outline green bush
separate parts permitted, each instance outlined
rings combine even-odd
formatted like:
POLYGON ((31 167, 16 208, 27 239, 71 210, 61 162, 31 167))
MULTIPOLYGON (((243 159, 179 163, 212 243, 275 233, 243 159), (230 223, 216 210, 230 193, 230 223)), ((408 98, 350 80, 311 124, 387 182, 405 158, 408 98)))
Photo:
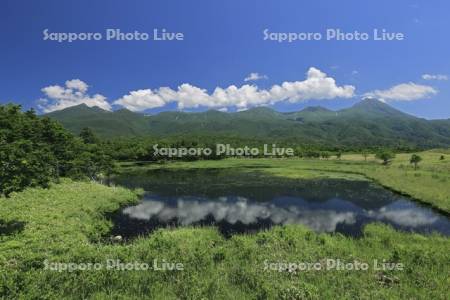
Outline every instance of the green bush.
POLYGON ((0 106, 0 195, 8 195, 12 192, 22 190, 26 187, 40 186, 47 187, 50 182, 62 176, 67 176, 75 178, 89 178, 95 180, 103 175, 107 175, 111 172, 113 164, 110 155, 103 148, 99 141, 88 129, 84 130, 81 138, 76 137, 69 133, 58 123, 47 118, 41 118, 32 110, 23 113, 20 106, 15 105, 0 106))
POLYGON ((395 154, 392 152, 388 150, 383 150, 377 153, 376 153, 375 157, 378 159, 382 160, 382 164, 384 165, 388 165, 395 157, 395 154))

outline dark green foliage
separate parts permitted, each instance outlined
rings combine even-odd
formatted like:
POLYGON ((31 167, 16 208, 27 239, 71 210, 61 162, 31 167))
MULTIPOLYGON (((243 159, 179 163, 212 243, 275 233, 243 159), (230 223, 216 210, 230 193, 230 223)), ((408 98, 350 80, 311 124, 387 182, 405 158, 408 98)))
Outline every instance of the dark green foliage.
POLYGON ((417 166, 420 161, 422 161, 422 158, 420 156, 416 154, 412 154, 411 158, 410 159, 410 163, 414 165, 414 169, 417 169, 417 166))
POLYGON ((321 155, 320 151, 310 150, 306 150, 308 151, 301 152, 300 156, 306 158, 319 158, 321 155))
POLYGON ((84 133, 83 140, 75 137, 56 122, 48 118, 38 118, 33 110, 22 112, 20 106, 14 105, 0 106, 0 194, 8 195, 12 192, 21 190, 30 186, 47 186, 51 181, 63 176, 82 178, 98 179, 100 175, 107 175, 111 172, 112 164, 111 157, 103 150, 103 146, 94 143, 99 140, 88 129, 84 133))
POLYGON ((329 159, 331 155, 330 154, 330 153, 326 151, 322 151, 320 155, 321 155, 321 158, 325 159, 329 159))
POLYGON ((109 154, 103 150, 100 146, 95 144, 96 145, 86 145, 83 152, 81 152, 71 161, 72 167, 66 175, 72 178, 81 179, 87 177, 92 180, 100 180, 105 177, 108 177, 113 171, 113 160, 109 154))
POLYGON ((86 127, 82 129, 79 135, 85 144, 95 144, 99 142, 98 138, 97 138, 93 132, 89 127, 86 127))
POLYGON ((392 160, 393 159, 395 158, 395 154, 392 152, 388 150, 382 150, 375 154, 376 158, 382 160, 382 164, 384 165, 388 165, 392 160))
POLYGON ((48 148, 41 148, 26 140, 20 140, 6 144, 1 143, 0 148, 0 179, 0 194, 7 194, 21 189, 26 186, 37 186, 35 185, 47 186, 52 176, 54 176, 55 170, 53 166, 54 161, 54 157, 51 153, 48 148))

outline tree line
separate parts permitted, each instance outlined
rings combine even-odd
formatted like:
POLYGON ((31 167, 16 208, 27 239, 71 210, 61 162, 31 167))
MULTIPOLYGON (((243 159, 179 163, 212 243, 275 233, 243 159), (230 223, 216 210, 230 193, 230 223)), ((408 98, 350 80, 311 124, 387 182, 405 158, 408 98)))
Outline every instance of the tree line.
POLYGON ((68 132, 57 122, 45 117, 39 117, 33 109, 23 113, 19 105, 8 104, 0 107, 0 195, 8 195, 12 192, 19 191, 29 186, 40 186, 47 187, 52 181, 56 181, 61 177, 68 177, 76 179, 86 179, 97 180, 112 173, 114 164, 111 156, 103 148, 100 142, 94 138, 91 132, 84 132, 78 137, 68 132))

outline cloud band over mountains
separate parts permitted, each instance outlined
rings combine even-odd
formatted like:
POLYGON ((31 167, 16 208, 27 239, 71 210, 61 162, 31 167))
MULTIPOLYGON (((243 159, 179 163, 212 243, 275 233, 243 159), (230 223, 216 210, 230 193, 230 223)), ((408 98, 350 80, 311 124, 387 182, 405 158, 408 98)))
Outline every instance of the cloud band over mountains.
MULTIPOLYGON (((124 107, 132 111, 143 111, 154 108, 160 108, 172 103, 176 103, 178 109, 196 108, 201 107, 225 110, 231 106, 239 110, 257 106, 271 105, 284 101, 295 103, 310 100, 327 100, 339 98, 343 99, 354 97, 356 88, 352 85, 337 85, 336 80, 317 68, 311 67, 306 74, 306 79, 292 82, 286 81, 280 84, 276 84, 268 89, 261 89, 257 86, 252 84, 245 84, 241 86, 231 85, 225 88, 217 87, 210 93, 205 89, 186 83, 182 84, 175 89, 168 87, 163 87, 156 89, 143 89, 132 91, 116 100, 112 104, 124 107)), ((97 106, 106 110, 112 110, 112 106, 102 94, 88 95, 89 85, 78 79, 73 79, 65 82, 64 86, 54 85, 45 87, 41 90, 46 96, 38 101, 38 107, 45 113, 62 109, 84 103, 89 106, 97 106)), ((364 94, 368 96, 374 96, 386 101, 396 100, 401 101, 415 100, 428 97, 437 93, 433 86, 419 85, 411 82, 397 85, 387 90, 377 90, 364 94)))
POLYGON ((338 86, 333 78, 329 77, 323 72, 311 66, 307 73, 307 77, 304 81, 284 82, 280 85, 274 85, 269 90, 260 89, 256 86, 246 84, 240 87, 232 85, 226 88, 216 87, 214 91, 210 94, 204 89, 186 83, 179 86, 177 90, 166 87, 155 90, 148 89, 144 90, 132 91, 127 95, 115 101, 114 104, 123 106, 133 111, 139 111, 151 108, 160 107, 171 102, 176 102, 179 109, 200 107, 219 108, 234 106, 238 108, 245 108, 255 106, 272 104, 282 101, 296 102, 314 99, 350 98, 354 96, 355 87, 350 85, 338 86))

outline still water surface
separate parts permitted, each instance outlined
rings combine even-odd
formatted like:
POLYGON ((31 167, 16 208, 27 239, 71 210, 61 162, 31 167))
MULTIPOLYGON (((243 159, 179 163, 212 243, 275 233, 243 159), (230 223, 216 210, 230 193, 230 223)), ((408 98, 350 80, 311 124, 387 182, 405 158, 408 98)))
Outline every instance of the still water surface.
POLYGON ((144 173, 126 174, 115 179, 115 184, 122 185, 132 188, 142 188, 146 191, 140 204, 125 208, 113 216, 114 227, 113 234, 129 238, 147 234, 158 228, 182 226, 216 226, 221 233, 227 237, 237 233, 252 233, 275 225, 294 224, 302 224, 318 232, 338 232, 346 235, 359 236, 362 232, 363 226, 374 221, 389 224, 398 229, 426 234, 437 232, 447 236, 450 235, 450 222, 449 218, 430 208, 367 181, 355 181, 326 179, 322 180, 295 180, 269 177, 253 172, 237 172, 229 170, 198 170, 174 171, 160 170, 144 173))

